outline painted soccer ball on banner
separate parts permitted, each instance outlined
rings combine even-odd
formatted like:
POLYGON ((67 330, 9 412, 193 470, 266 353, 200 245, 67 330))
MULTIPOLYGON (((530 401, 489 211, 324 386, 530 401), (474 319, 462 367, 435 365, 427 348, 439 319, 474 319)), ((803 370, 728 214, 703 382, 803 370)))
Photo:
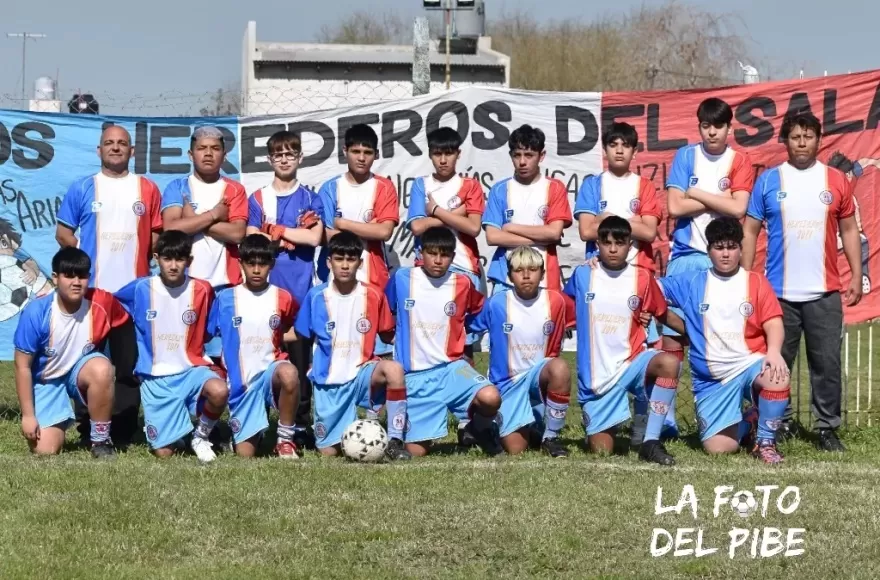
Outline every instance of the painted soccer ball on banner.
POLYGON ((745 518, 751 515, 755 510, 757 506, 757 503, 752 493, 748 491, 741 491, 731 498, 730 504, 733 509, 740 517, 745 518))
POLYGON ((0 255, 0 322, 5 321, 17 315, 30 300, 35 289, 42 288, 46 281, 45 275, 39 274, 32 285, 25 284, 23 278, 26 273, 21 262, 11 255, 0 255))
POLYGON ((348 426, 343 433, 341 447, 345 456, 353 461, 368 463, 378 462, 384 458, 384 453, 388 443, 388 438, 385 430, 377 421, 363 420, 358 419, 348 426))

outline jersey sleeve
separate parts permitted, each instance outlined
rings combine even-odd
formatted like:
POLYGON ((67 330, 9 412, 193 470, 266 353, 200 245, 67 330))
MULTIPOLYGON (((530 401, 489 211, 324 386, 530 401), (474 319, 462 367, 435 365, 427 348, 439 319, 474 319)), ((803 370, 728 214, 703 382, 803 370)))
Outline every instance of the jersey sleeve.
POLYGON ((837 219, 845 219, 854 216, 856 212, 854 199, 853 188, 842 174, 838 173, 838 177, 836 185, 836 193, 841 200, 839 205, 837 219))
POLYGON ((263 224, 263 213, 261 205, 258 201, 257 196, 261 194, 259 190, 253 193, 248 200, 248 217, 247 226, 250 227, 261 228, 263 224))
POLYGON ((297 334, 308 339, 313 335, 311 326, 312 310, 312 305, 314 293, 310 290, 299 309, 293 326, 297 334))
POLYGON ((108 314, 109 323, 112 328, 116 328, 126 323, 130 318, 128 313, 118 299, 117 299, 110 293, 98 289, 94 289, 95 295, 99 302, 105 309, 108 314))
POLYGON ((228 186, 225 191, 225 200, 229 208, 228 215, 228 222, 239 221, 246 221, 248 218, 248 207, 247 196, 244 187, 239 183, 229 179, 228 186))
POLYGON ((390 309, 388 301, 385 295, 379 292, 378 321, 378 327, 377 332, 381 333, 388 332, 395 330, 395 321, 390 309))
POLYGON ((755 178, 754 169, 748 155, 736 150, 736 157, 730 172, 730 189, 731 193, 739 191, 751 192, 753 188, 755 178))
POLYGON ((210 309, 207 320, 206 329, 207 335, 213 337, 220 336, 221 333, 220 328, 220 311, 223 293, 221 293, 213 303, 210 309))
POLYGON ((175 179, 168 184, 163 191, 160 211, 164 212, 167 209, 173 207, 183 207, 184 201, 182 186, 185 181, 181 179, 175 179))
POLYGON ((662 294, 669 306, 681 308, 685 301, 685 281, 681 279, 687 275, 674 275, 662 278, 657 281, 662 294))
POLYGON ((564 314, 565 328, 574 328, 576 325, 576 304, 574 298, 567 294, 562 294, 564 301, 565 310, 564 314))
POLYGON ((68 189, 62 200, 62 202, 57 214, 57 221, 70 228, 75 231, 79 228, 82 218, 82 212, 83 180, 77 180, 68 189))
POLYGON ((392 314, 397 314, 397 280, 402 271, 398 269, 386 285, 384 292, 389 308, 392 314))
POLYGON ((638 216, 651 216, 661 220, 661 209, 655 186, 651 181, 645 178, 641 178, 641 186, 639 196, 639 207, 638 216))
POLYGON ((577 218, 582 214, 598 215, 600 213, 599 206, 600 197, 599 194, 599 182, 601 178, 595 175, 591 175, 586 178, 581 185, 576 198, 574 212, 574 217, 577 218))
POLYGON ((463 201, 468 215, 474 214, 483 215, 485 211, 485 200, 483 188, 477 180, 472 178, 465 180, 466 188, 463 201))
POLYGON ((416 178, 413 183, 410 193, 409 205, 406 224, 407 228, 411 228, 412 221, 427 217, 426 212, 426 196, 423 178, 416 178))
POLYGON ((490 323, 491 301, 477 313, 467 315, 466 320, 466 327, 470 333, 483 333, 488 332, 491 325, 490 323))
POLYGON ((578 293, 578 284, 577 280, 578 276, 578 270, 581 266, 575 269, 571 276, 568 280, 563 290, 564 294, 569 297, 573 299, 573 305, 576 304, 577 297, 578 293))
POLYGON ((13 339, 14 349, 27 354, 35 355, 40 351, 42 343, 48 330, 43 328, 42 319, 44 314, 44 310, 41 306, 40 302, 32 302, 25 307, 20 316, 13 339))
POLYGON ((685 193, 690 186, 690 176, 693 174, 692 159, 689 153, 689 147, 686 146, 679 149, 674 157, 671 169, 666 184, 667 189, 672 188, 677 189, 685 193))
POLYGON ((317 194, 320 199, 322 207, 322 213, 320 215, 325 226, 333 229, 336 216, 336 205, 335 186, 333 180, 328 180, 322 184, 317 194))
POLYGON ((561 181, 553 179, 550 185, 548 209, 547 216, 545 220, 545 224, 549 224, 556 221, 562 221, 567 229, 572 224, 573 220, 571 208, 568 199, 568 195, 564 185, 561 181))
POLYGON ((308 192, 309 208, 312 211, 316 213, 319 218, 323 223, 324 210, 323 199, 313 191, 309 190, 308 192))
POLYGON ((754 186, 753 191, 750 197, 747 209, 747 215, 761 222, 765 221, 766 214, 765 197, 764 193, 769 173, 769 171, 764 171, 757 179, 754 186))
POLYGON ((148 185, 145 195, 149 200, 149 208, 150 230, 153 232, 161 232, 163 228, 163 223, 160 210, 162 202, 160 193, 158 187, 153 181, 142 178, 148 185))
POLYGON ((120 288, 113 296, 118 302, 130 315, 134 316, 135 300, 136 290, 140 279, 137 279, 120 288))
POLYGON ((506 222, 505 212, 506 182, 501 182, 496 184, 491 188, 486 205, 485 213, 483 214, 482 225, 484 229, 488 226, 492 226, 501 229, 506 222))
POLYGON ((373 212, 373 220, 377 223, 392 222, 396 224, 399 222, 399 204, 396 190, 393 184, 388 180, 379 180, 378 189, 374 203, 373 212))
POLYGON ((668 304, 661 290, 653 276, 649 276, 647 281, 645 295, 642 307, 642 311, 651 313, 654 317, 661 317, 665 315, 668 309, 668 304))
POLYGON ((774 318, 782 317, 782 311, 781 306, 768 280, 763 275, 752 273, 752 275, 758 276, 758 290, 757 294, 758 302, 758 320, 760 325, 774 318))

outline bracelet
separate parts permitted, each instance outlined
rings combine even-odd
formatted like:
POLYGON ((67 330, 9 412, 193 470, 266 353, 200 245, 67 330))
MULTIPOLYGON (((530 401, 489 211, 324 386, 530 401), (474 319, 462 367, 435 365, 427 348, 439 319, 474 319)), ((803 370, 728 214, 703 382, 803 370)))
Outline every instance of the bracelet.
POLYGON ((434 217, 435 217, 436 211, 438 207, 436 204, 432 210, 431 216, 434 217))

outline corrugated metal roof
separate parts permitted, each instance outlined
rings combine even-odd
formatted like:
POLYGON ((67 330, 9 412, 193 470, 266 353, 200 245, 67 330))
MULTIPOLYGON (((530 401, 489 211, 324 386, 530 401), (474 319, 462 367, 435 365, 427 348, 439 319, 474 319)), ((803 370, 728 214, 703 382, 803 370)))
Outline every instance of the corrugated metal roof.
MULTIPOLYGON (((409 47, 360 47, 356 50, 350 50, 328 46, 319 48, 271 48, 260 51, 260 57, 254 60, 260 62, 348 63, 369 64, 411 64, 413 60, 413 49, 409 47)), ((474 55, 451 55, 450 62, 456 66, 503 66, 503 62, 489 54, 478 53, 474 55)), ((436 65, 444 65, 446 61, 446 55, 432 50, 430 54, 430 63, 436 65)))

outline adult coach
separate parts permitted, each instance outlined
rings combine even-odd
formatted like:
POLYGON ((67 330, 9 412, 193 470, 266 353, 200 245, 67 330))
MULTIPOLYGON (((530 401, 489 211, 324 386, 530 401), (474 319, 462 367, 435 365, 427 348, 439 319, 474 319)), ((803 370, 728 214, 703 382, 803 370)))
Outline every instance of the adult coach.
MULTIPOLYGON (((159 189, 147 178, 130 173, 128 167, 134 152, 129 132, 120 126, 110 126, 103 129, 97 151, 102 164, 99 172, 79 179, 71 185, 63 199, 57 218, 56 238, 61 247, 79 247, 89 256, 91 263, 89 286, 113 293, 137 278, 148 274, 153 245, 162 227, 159 189)), ((114 411, 111 426, 111 434, 117 444, 126 446, 136 434, 140 403, 139 382, 134 375, 137 352, 135 330, 129 319, 125 324, 111 329, 108 336, 110 355, 116 374, 114 411)), ((85 407, 79 406, 77 412, 80 433, 85 441, 89 435, 89 420, 85 407)))
MULTIPOLYGON (((843 319, 841 295, 842 288, 837 263, 837 240, 839 230, 845 254, 852 273, 851 281, 842 298, 849 307, 857 304, 862 296, 860 243, 851 191, 845 174, 816 160, 821 138, 821 123, 811 112, 785 115, 780 133, 788 152, 788 161, 761 174, 755 186, 746 217, 742 264, 747 270, 753 266, 758 234, 765 221, 768 234, 766 275, 781 303, 785 333, 782 355, 789 368, 793 368, 802 332, 805 336, 811 383, 811 406, 819 436, 818 447, 825 451, 845 451, 835 432, 841 421, 841 343, 843 319)), ((790 432, 791 410, 789 406, 781 431, 790 432)))

